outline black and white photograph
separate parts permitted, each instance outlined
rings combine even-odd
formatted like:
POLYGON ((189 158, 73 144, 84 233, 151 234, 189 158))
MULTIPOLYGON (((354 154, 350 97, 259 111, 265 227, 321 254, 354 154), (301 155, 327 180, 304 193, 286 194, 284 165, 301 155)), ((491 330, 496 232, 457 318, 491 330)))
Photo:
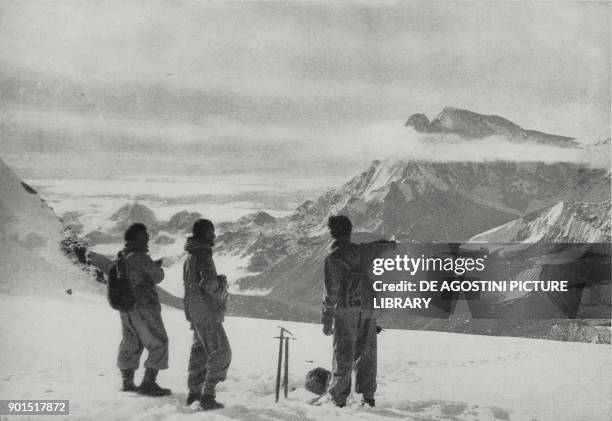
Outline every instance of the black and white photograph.
POLYGON ((612 421, 612 318, 611 155, 612 1, 512 0, 316 1, 93 0, 0 0, 0 420, 274 421, 383 420, 442 421, 612 421))

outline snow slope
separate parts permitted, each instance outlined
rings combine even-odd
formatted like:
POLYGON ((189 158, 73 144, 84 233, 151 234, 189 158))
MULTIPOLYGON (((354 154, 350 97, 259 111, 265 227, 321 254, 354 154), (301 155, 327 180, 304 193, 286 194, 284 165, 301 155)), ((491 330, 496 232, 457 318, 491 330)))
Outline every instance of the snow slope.
POLYGON ((31 187, 21 181, 17 175, 0 159, 0 292, 15 291, 37 291, 46 294, 64 294, 65 289, 72 289, 75 293, 100 291, 103 287, 83 278, 83 272, 66 257, 60 249, 59 244, 64 236, 62 224, 53 211, 38 195, 31 187))
POLYGON ((62 226, 59 220, 48 206, 31 187, 21 181, 18 176, 0 159, 0 232, 3 242, 12 241, 21 245, 27 249, 32 250, 36 249, 38 253, 50 258, 58 257, 55 253, 59 251, 58 245, 61 238, 62 226))
POLYGON ((560 202, 550 207, 530 214, 484 232, 473 237, 468 241, 478 243, 507 243, 514 242, 518 243, 555 242, 582 242, 587 243, 610 242, 611 223, 610 216, 610 200, 597 204, 583 203, 570 203, 560 202))
MULTIPOLYGON (((610 404, 612 377, 610 347, 601 345, 427 332, 387 330, 379 336, 379 386, 376 409, 362 409, 354 399, 345 409, 335 408, 325 401, 320 407, 307 404, 314 395, 302 389, 305 372, 316 366, 330 367, 331 339, 322 335, 318 325, 283 322, 299 339, 291 343, 290 398, 274 405, 274 380, 277 344, 274 339, 279 322, 244 318, 227 318, 226 327, 233 349, 233 360, 228 379, 218 388, 218 397, 228 407, 205 417, 211 420, 311 420, 350 419, 373 420, 394 419, 437 420, 444 419, 467 420, 609 420, 612 415, 610 404)), ((70 399, 70 419, 91 420, 202 420, 205 416, 196 407, 186 408, 183 403, 186 396, 186 368, 192 335, 181 312, 170 309, 163 309, 163 315, 170 338, 170 369, 159 374, 160 384, 173 388, 174 394, 167 398, 145 398, 132 393, 119 392, 120 380, 115 364, 116 352, 120 339, 120 324, 118 315, 96 296, 48 298, 1 294, 0 298, 3 320, 0 326, 0 335, 5 344, 0 361, 0 396, 6 399, 70 399)))

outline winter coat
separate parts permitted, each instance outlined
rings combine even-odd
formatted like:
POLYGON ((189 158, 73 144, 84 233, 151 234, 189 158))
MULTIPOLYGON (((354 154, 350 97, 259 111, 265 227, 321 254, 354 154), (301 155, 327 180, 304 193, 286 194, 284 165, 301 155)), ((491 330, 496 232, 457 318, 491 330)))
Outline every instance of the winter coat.
POLYGON ((356 244, 347 239, 335 241, 332 245, 332 251, 324 263, 324 290, 322 317, 323 320, 332 318, 337 312, 347 308, 361 308, 362 319, 369 319, 376 318, 378 314, 373 311, 373 301, 375 297, 370 274, 370 266, 374 258, 386 251, 392 249, 396 246, 396 242, 382 240, 370 243, 356 244))
POLYGON ((225 312, 227 296, 227 286, 224 277, 218 276, 213 259, 211 245, 199 241, 191 237, 187 239, 185 249, 188 254, 183 267, 183 280, 185 289, 184 300, 185 313, 187 320, 195 324, 210 324, 223 322, 225 312))
POLYGON ((125 248, 120 253, 124 256, 126 274, 136 298, 136 302, 134 308, 144 308, 161 310, 159 299, 155 285, 161 282, 164 278, 164 272, 160 265, 156 264, 150 257, 146 246, 138 246, 126 242, 125 248))

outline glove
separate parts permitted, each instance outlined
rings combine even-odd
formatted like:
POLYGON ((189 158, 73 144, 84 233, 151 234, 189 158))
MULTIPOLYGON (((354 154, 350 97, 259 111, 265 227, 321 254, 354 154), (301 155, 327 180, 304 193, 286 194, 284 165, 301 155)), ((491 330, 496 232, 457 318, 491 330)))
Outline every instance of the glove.
POLYGON ((218 284, 217 292, 227 289, 227 283, 228 283, 226 275, 221 274, 216 277, 218 284))
POLYGON ((323 333, 327 336, 331 336, 334 332, 333 325, 333 318, 324 316, 322 319, 323 328, 322 329, 323 333))
POLYGON ((226 275, 221 274, 217 276, 217 281, 219 285, 216 293, 216 297, 219 301, 221 303, 221 307, 225 310, 228 296, 228 286, 227 288, 228 283, 226 275))

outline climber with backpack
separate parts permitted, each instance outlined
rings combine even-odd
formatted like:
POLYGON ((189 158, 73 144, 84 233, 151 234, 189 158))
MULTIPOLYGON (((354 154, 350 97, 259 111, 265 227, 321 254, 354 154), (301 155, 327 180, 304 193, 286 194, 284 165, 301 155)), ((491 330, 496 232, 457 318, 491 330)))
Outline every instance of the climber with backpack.
POLYGON ((121 372, 123 383, 122 391, 134 391, 146 396, 166 396, 171 394, 170 389, 160 387, 156 382, 158 371, 168 368, 168 338, 161 315, 161 306, 155 286, 164 279, 161 259, 154 262, 148 253, 149 236, 145 225, 135 222, 124 233, 125 244, 124 249, 119 252, 115 263, 109 272, 108 293, 109 302, 113 308, 120 311, 122 330, 122 340, 119 348, 117 364, 121 372), (134 382, 135 372, 139 365, 140 357, 146 347, 149 356, 144 363, 145 373, 141 385, 137 387, 134 382))
POLYGON ((383 240, 370 243, 355 244, 351 241, 352 223, 348 217, 341 215, 329 217, 328 226, 331 235, 334 240, 331 252, 325 260, 324 267, 324 292, 322 316, 323 333, 328 336, 333 335, 332 377, 329 392, 332 402, 339 407, 344 407, 351 390, 351 373, 355 368, 355 391, 362 394, 362 405, 375 406, 375 401, 377 362, 377 334, 379 330, 376 323, 377 314, 373 307, 374 291, 371 285, 370 273, 372 260, 385 251, 395 248, 396 242, 383 240))

